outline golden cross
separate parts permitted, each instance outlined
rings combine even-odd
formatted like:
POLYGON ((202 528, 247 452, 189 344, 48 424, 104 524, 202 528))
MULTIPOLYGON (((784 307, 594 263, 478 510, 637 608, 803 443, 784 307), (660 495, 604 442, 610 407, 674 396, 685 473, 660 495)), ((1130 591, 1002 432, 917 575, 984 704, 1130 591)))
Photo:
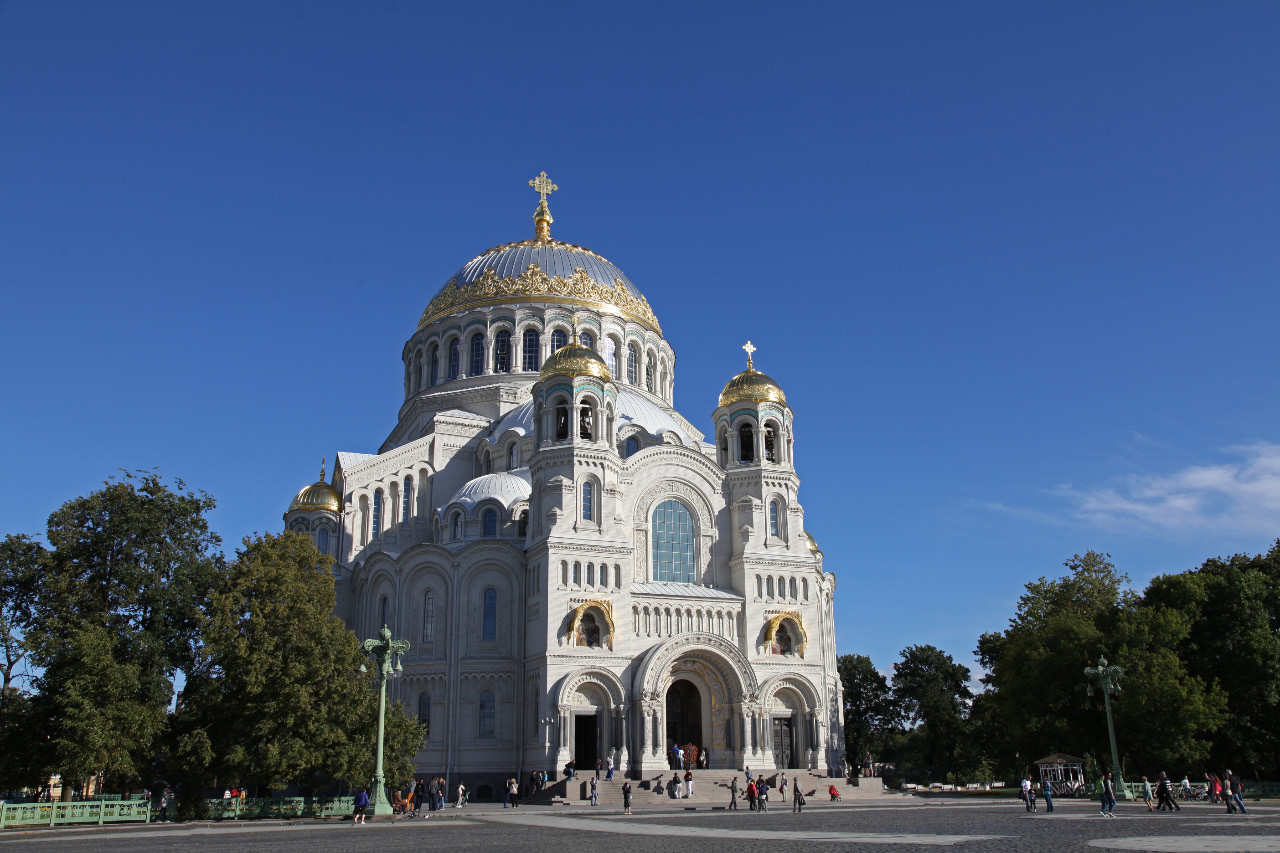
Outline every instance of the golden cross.
POLYGON ((546 196, 551 193, 558 190, 558 186, 547 177, 547 174, 544 170, 540 175, 529 181, 529 186, 535 189, 540 195, 542 203, 545 204, 546 196))
POLYGON ((749 341, 742 347, 747 353, 747 361, 748 369, 752 369, 753 364, 752 357, 753 353, 758 349, 749 341))

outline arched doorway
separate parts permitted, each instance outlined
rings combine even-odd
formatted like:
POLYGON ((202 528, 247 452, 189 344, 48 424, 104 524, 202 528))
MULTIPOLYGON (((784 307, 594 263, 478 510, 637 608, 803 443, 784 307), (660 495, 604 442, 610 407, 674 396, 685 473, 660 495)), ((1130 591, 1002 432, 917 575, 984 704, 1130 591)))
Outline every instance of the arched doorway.
POLYGON ((666 700, 666 729, 668 758, 674 762, 674 757, 670 754, 672 745, 686 746, 691 744, 703 749, 702 698, 699 688, 687 679, 678 679, 671 684, 667 691, 666 700))

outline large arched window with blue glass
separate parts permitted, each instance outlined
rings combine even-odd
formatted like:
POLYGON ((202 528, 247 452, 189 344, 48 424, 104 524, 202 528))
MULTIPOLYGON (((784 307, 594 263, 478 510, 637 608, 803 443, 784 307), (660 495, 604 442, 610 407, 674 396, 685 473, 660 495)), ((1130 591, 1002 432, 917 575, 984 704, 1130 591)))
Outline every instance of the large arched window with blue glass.
POLYGON ((374 495, 372 515, 372 537, 376 539, 380 535, 383 498, 383 491, 380 489, 375 491, 374 495))
POLYGON ((484 590, 483 597, 482 626, 481 641, 496 642, 497 598, 497 591, 491 587, 484 590))
POLYGON ((551 345, 552 353, 567 345, 568 340, 566 332, 562 329, 556 328, 551 335, 551 345))
POLYGON ((448 376, 449 380, 455 380, 459 378, 461 368, 460 365, 460 343, 458 338, 453 338, 449 345, 448 376))
POLYGON ((693 518, 687 507, 678 500, 670 499, 659 504, 652 513, 652 526, 654 582, 696 583, 696 578, 693 518))
POLYGON ((540 366, 540 335, 535 329, 529 328, 523 334, 523 353, 522 366, 524 371, 538 371, 540 366))
POLYGON ((485 511, 482 517, 482 535, 487 538, 497 537, 498 516, 495 510, 490 509, 485 511))
POLYGON ((470 356, 469 375, 474 376, 482 375, 484 370, 484 335, 481 333, 476 333, 471 337, 470 351, 470 356))
POLYGON ((321 553, 328 555, 329 551, 329 533, 327 529, 322 527, 318 532, 317 541, 317 546, 321 553))

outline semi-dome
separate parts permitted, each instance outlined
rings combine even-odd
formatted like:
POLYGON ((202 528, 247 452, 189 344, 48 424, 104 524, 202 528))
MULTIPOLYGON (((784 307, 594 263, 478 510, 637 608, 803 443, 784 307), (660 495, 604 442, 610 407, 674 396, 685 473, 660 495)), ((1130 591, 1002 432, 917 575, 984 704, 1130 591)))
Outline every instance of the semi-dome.
POLYGON ((611 381, 611 375, 607 365, 602 357, 589 347, 576 343, 571 343, 557 350, 549 356, 541 369, 540 380, 553 376, 593 376, 607 382, 611 381))
POLYGON ((779 385, 770 376, 755 370, 749 366, 747 370, 737 375, 726 384, 719 398, 719 405, 723 407, 736 402, 760 402, 771 401, 786 405, 785 394, 779 385))
POLYGON ((804 536, 805 535, 810 552, 816 555, 822 553, 812 534, 805 530, 804 536))
POLYGON ((555 303, 585 308, 635 321, 659 333, 661 329, 646 299, 620 269, 597 253, 578 245, 547 239, 536 238, 503 245, 484 251, 462 266, 431 299, 418 324, 420 329, 442 318, 458 312, 504 304, 555 303))
POLYGON ((532 491, 527 468, 511 472, 499 472, 480 476, 468 482, 457 491, 441 508, 457 503, 463 505, 468 511, 481 502, 487 499, 497 499, 505 509, 510 509, 515 503, 529 498, 532 491))
POLYGON ((326 481, 323 461, 319 481, 305 487, 297 493, 290 505, 288 511, 302 510, 306 511, 317 510, 324 510, 339 514, 341 507, 341 497, 337 490, 326 481))

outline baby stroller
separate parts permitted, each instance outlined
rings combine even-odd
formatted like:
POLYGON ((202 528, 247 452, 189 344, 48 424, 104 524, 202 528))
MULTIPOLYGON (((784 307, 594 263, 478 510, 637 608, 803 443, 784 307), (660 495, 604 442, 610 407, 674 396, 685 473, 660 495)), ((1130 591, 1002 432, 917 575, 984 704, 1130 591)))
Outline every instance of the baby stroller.
POLYGON ((828 791, 831 801, 840 801, 841 799, 840 791, 834 785, 830 785, 828 791))

